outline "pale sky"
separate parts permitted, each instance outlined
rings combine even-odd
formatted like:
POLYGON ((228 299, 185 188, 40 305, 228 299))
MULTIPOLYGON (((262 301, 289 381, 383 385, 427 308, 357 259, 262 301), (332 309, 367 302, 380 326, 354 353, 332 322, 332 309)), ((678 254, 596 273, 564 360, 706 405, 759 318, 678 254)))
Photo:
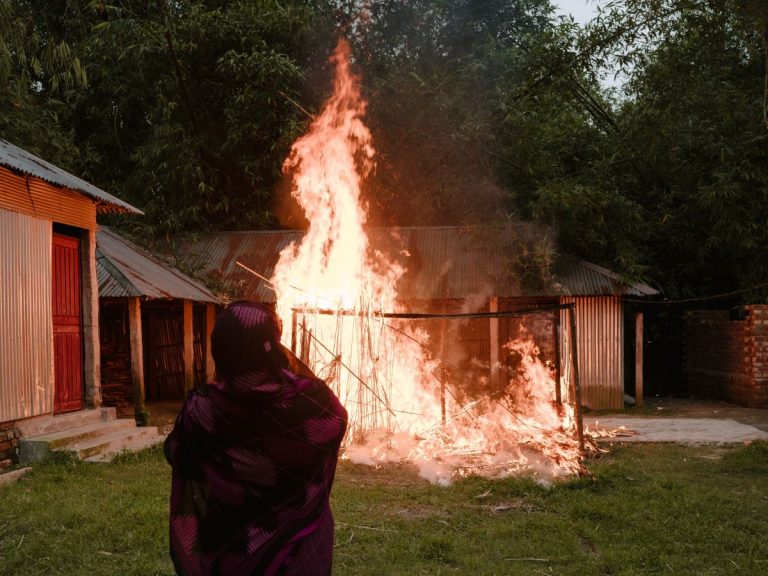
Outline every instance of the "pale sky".
POLYGON ((606 0, 552 0, 552 3, 556 10, 556 15, 566 15, 571 14, 577 23, 584 24, 593 18, 597 12, 597 5, 606 0))
MULTIPOLYGON (((584 25, 597 15, 597 6, 606 4, 607 0, 552 0, 552 4, 555 8, 555 16, 562 15, 567 16, 569 13, 579 25, 584 25)), ((620 89, 622 85, 626 82, 626 78, 623 74, 615 79, 612 73, 609 73, 601 80, 604 87, 620 89)))

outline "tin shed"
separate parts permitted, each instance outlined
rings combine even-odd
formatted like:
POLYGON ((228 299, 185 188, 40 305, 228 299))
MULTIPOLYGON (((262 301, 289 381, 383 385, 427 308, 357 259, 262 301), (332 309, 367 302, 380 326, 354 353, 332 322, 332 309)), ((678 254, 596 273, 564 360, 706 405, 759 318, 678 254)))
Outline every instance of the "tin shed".
POLYGON ((99 284, 102 381, 104 404, 117 407, 119 413, 142 415, 146 400, 181 400, 191 387, 213 378, 213 364, 210 353, 210 337, 219 300, 203 285, 108 228, 102 228, 97 234, 97 269, 99 284))
POLYGON ((4 140, 0 140, 0 466, 9 464, 16 451, 16 422, 35 417, 75 411, 101 405, 96 264, 95 258, 97 213, 142 213, 121 200, 4 140))
MULTIPOLYGON (((537 240, 534 228, 525 223, 497 226, 460 226, 384 228, 368 230, 372 245, 399 254, 406 271, 398 285, 398 294, 411 310, 419 312, 502 312, 573 303, 576 318, 578 359, 583 404, 594 409, 621 409, 624 405, 625 362, 624 296, 649 297, 658 292, 645 284, 626 282, 605 268, 565 255, 558 256, 545 273, 531 262, 546 256, 536 250, 548 248, 537 240)), ((271 276, 281 251, 303 237, 300 231, 218 232, 181 243, 179 256, 184 262, 227 290, 230 296, 272 303, 276 294, 267 283, 237 264, 242 264, 266 278, 271 276)), ((523 329, 532 333, 546 358, 553 362, 569 345, 569 323, 563 313, 551 313, 526 322, 500 323, 494 319, 471 319, 456 328, 455 340, 483 365, 494 366, 498 361, 504 344, 523 329)), ((642 330, 641 316, 635 330, 642 330)))

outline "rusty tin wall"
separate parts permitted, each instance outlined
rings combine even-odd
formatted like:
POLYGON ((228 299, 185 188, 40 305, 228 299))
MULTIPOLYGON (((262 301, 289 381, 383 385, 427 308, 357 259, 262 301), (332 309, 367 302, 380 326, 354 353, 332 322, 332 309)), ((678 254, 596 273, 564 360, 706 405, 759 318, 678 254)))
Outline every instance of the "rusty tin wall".
POLYGON ((0 167, 0 209, 6 209, 42 219, 50 220, 86 229, 96 229, 96 204, 85 196, 74 191, 60 188, 32 177, 16 174, 5 168, 0 167))
POLYGON ((40 158, 0 138, 0 165, 8 167, 15 173, 20 173, 32 177, 29 182, 35 182, 49 188, 56 188, 66 193, 89 198, 88 202, 93 206, 98 208, 99 213, 115 212, 143 214, 140 210, 109 194, 89 183, 40 158))
POLYGON ((15 420, 52 412, 53 398, 53 362, 51 288, 51 222, 0 209, 0 422, 15 420))
MULTIPOLYGON (((575 303, 579 374, 580 378, 582 404, 593 409, 622 409, 624 405, 624 355, 623 340, 624 336, 622 303, 620 296, 597 296, 593 297, 562 297, 562 304, 575 303)), ((568 332, 569 320, 566 310, 560 313, 563 338, 561 346, 564 354, 570 345, 568 332)))

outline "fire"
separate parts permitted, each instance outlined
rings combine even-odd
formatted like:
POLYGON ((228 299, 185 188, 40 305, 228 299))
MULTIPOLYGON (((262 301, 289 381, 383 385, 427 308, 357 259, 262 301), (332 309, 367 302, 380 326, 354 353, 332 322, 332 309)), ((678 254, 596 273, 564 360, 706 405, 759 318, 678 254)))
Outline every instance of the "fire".
POLYGON ((461 381, 441 384, 438 361, 425 351, 429 335, 401 321, 386 318, 381 312, 406 311, 407 307, 397 298, 396 285, 406 268, 399 262, 390 260, 370 244, 366 231, 367 207, 361 196, 361 181, 374 169, 374 149, 371 135, 363 120, 366 104, 361 97, 358 80, 351 72, 349 46, 341 41, 332 58, 336 71, 332 94, 306 134, 295 142, 283 169, 293 177, 292 194, 306 214, 310 226, 300 243, 290 245, 281 253, 272 280, 278 299, 278 312, 284 320, 284 345, 293 347, 313 369, 331 385, 350 414, 350 433, 346 443, 346 456, 359 462, 409 461, 418 465, 423 476, 437 483, 448 483, 457 475, 472 473, 498 475, 531 472, 545 478, 582 471, 572 412, 568 406, 554 404, 555 383, 547 367, 540 362, 534 342, 527 336, 507 345, 508 351, 519 356, 520 373, 505 387, 490 396, 473 399, 461 405, 444 395, 445 387, 461 387, 461 381))

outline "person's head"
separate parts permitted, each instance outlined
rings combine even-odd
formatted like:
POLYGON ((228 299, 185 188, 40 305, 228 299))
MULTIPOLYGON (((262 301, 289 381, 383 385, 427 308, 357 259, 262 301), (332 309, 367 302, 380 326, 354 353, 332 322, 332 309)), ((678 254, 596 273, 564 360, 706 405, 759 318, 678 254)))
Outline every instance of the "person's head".
POLYGON ((237 301, 228 305, 217 318, 211 337, 211 350, 217 373, 227 382, 231 382, 236 375, 267 369, 279 369, 285 367, 287 362, 280 346, 282 327, 281 320, 274 310, 267 306, 249 301, 237 301))

